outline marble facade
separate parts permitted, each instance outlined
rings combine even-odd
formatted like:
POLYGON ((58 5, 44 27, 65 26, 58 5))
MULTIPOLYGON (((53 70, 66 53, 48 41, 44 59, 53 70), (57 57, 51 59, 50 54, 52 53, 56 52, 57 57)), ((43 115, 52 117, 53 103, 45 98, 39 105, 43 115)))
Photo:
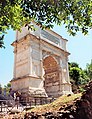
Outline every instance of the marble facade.
POLYGON ((67 40, 63 38, 59 35, 51 30, 43 30, 38 26, 34 24, 34 26, 36 30, 34 31, 28 30, 28 28, 27 27, 23 27, 21 32, 17 31, 16 32, 16 42, 15 40, 12 44, 13 47, 14 45, 14 73, 13 78, 11 81, 11 85, 13 90, 17 91, 18 90, 22 93, 26 93, 30 96, 41 96, 48 97, 46 96, 53 97, 57 97, 64 94, 68 94, 72 93, 71 86, 69 78, 68 63, 68 59, 69 53, 66 49, 66 46, 67 40))

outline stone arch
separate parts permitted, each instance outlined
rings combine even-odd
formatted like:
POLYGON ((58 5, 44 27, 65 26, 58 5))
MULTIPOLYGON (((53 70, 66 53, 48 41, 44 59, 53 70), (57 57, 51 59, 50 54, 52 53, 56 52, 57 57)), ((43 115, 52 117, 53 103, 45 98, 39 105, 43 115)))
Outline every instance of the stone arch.
POLYGON ((54 57, 51 55, 50 57, 50 55, 46 57, 43 59, 44 76, 44 87, 48 96, 53 96, 57 94, 59 90, 59 68, 57 60, 56 61, 55 57, 54 57))
POLYGON ((44 58, 45 59, 50 56, 50 57, 54 57, 53 58, 57 63, 59 66, 59 57, 54 54, 51 52, 47 52, 43 50, 42 51, 42 58, 44 62, 44 58))

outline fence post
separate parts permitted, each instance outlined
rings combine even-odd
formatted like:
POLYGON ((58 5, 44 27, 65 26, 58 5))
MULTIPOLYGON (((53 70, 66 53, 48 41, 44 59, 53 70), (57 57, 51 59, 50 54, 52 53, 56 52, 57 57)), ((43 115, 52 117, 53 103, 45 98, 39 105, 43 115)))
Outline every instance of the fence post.
POLYGON ((40 98, 40 105, 42 105, 42 98, 40 98))
POLYGON ((45 99, 45 103, 48 104, 48 98, 46 97, 47 98, 43 98, 45 99))
POLYGON ((2 111, 3 106, 3 102, 1 102, 1 113, 3 110, 2 111))
POLYGON ((35 107, 36 105, 36 97, 35 99, 35 107))
POLYGON ((27 107, 27 97, 26 99, 26 109, 27 107))
POLYGON ((30 102, 29 101, 30 104, 30 108, 31 106, 31 99, 30 102))

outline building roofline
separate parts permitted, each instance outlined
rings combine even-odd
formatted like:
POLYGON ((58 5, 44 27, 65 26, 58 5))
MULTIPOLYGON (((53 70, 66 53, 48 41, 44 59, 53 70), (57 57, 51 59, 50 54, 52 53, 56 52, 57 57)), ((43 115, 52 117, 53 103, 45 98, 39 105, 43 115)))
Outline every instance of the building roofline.
POLYGON ((68 40, 63 38, 61 35, 50 29, 46 29, 46 30, 51 32, 55 34, 61 38, 66 41, 68 41, 68 40))
MULTIPOLYGON (((67 41, 69 41, 61 36, 61 35, 50 29, 46 28, 47 29, 43 29, 49 31, 53 33, 63 39, 63 40, 67 41)), ((42 25, 38 24, 34 21, 31 21, 34 23, 39 26, 40 26, 42 25)))
MULTIPOLYGON (((37 39, 42 40, 42 41, 47 43, 51 45, 52 44, 48 42, 40 37, 39 38, 32 34, 28 34, 25 36, 30 35, 31 35, 37 38, 37 39)), ((55 45, 52 45, 55 47, 61 50, 68 55, 70 55, 70 53, 68 51, 64 50, 61 48, 55 45)), ((23 36, 20 40, 16 40, 10 45, 14 46, 15 44, 20 42, 24 40, 23 38, 24 38, 23 36)))

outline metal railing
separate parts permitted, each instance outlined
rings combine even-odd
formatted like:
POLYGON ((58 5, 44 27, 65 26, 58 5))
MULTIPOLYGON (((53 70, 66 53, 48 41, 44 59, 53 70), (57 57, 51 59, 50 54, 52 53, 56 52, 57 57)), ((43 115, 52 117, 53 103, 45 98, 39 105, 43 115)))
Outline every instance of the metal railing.
POLYGON ((0 100, 0 112, 6 112, 10 110, 8 109, 14 105, 14 100, 0 100))
POLYGON ((27 100, 23 101, 19 101, 9 100, 0 100, 0 112, 8 112, 12 110, 14 108, 21 109, 21 111, 26 110, 24 109, 29 109, 30 107, 30 109, 34 107, 34 106, 47 104, 52 102, 56 99, 50 98, 43 98, 35 97, 37 98, 33 98, 28 101, 27 100))

